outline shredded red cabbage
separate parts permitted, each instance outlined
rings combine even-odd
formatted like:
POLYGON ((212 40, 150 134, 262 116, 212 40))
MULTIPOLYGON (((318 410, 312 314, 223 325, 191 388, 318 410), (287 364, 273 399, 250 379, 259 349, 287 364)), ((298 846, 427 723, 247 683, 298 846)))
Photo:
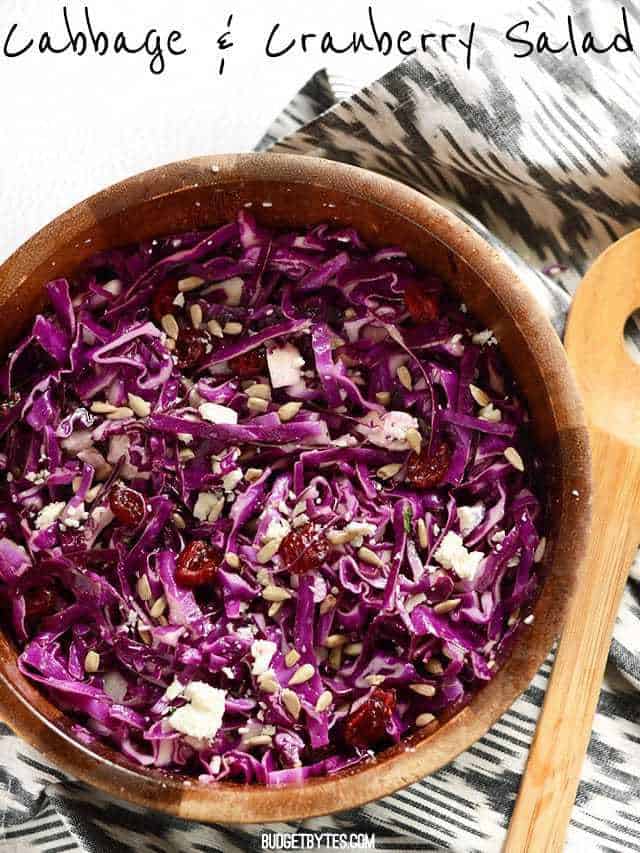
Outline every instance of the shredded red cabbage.
POLYGON ((322 225, 290 234, 267 229, 243 211, 235 221, 210 232, 181 234, 95 255, 70 282, 60 279, 46 286, 50 304, 9 357, 1 375, 0 444, 0 590, 7 624, 20 648, 19 669, 76 720, 75 731, 82 742, 106 741, 137 763, 211 779, 278 784, 336 772, 455 711, 494 675, 523 621, 530 622, 543 546, 538 462, 528 436, 528 416, 490 331, 479 329, 439 278, 419 270, 399 247, 372 251, 353 229, 322 225))

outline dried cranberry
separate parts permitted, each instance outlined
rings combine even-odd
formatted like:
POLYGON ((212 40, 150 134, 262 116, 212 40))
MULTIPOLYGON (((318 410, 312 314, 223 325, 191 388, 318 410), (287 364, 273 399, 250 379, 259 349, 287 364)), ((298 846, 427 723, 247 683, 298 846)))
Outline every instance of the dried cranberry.
POLYGON ((41 586, 27 590, 24 595, 25 601, 25 614, 27 619, 32 620, 38 620, 50 614, 55 610, 56 600, 56 593, 54 588, 41 586))
POLYGON ((143 519, 145 515, 145 501, 143 496, 138 492, 121 484, 116 484, 111 489, 109 493, 109 502, 111 510, 118 521, 126 525, 132 526, 139 524, 143 519))
POLYGON ((192 368, 198 365, 203 359, 212 343, 211 335, 204 329, 197 329, 188 327, 180 330, 176 343, 174 352, 177 359, 177 366, 182 370, 192 368))
POLYGON ((384 738, 387 724, 391 718, 396 705, 395 691, 376 688, 368 699, 347 717, 344 730, 344 739, 351 747, 366 748, 374 746, 384 738))
POLYGON ((431 449, 427 446, 423 447, 420 454, 411 453, 407 466, 407 480, 414 486, 421 489, 433 488, 441 483, 448 470, 451 460, 451 451, 447 443, 443 442, 431 449))
POLYGON ((183 586, 194 588, 209 582, 213 579, 224 557, 223 552, 218 548, 202 540, 194 540, 181 553, 178 558, 175 576, 176 582, 183 586))
POLYGON ((168 314, 173 314, 176 310, 176 306, 172 303, 178 293, 178 280, 174 278, 169 278, 157 287, 154 291, 151 302, 151 313, 153 318, 157 323, 161 322, 162 317, 168 314))
POLYGON ((415 322, 422 323, 432 322, 437 318, 439 311, 439 299, 437 295, 429 292, 424 289, 424 285, 417 281, 411 281, 407 286, 404 293, 404 298, 406 306, 412 318, 415 322))
POLYGON ((258 347, 235 357, 229 360, 229 367, 234 375, 242 379, 249 378, 261 374, 266 373, 267 368, 266 353, 264 347, 258 347))
POLYGON ((325 561, 329 552, 329 544, 325 536, 317 531, 313 523, 309 522, 302 527, 292 530, 282 541, 279 552, 288 570, 296 574, 301 574, 319 569, 325 561))

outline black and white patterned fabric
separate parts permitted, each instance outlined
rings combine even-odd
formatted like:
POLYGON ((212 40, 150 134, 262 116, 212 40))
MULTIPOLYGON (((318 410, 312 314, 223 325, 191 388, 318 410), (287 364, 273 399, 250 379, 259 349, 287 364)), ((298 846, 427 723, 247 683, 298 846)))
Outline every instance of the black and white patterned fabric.
MULTIPOLYGON (((634 56, 616 64, 608 55, 585 63, 547 55, 515 63, 500 46, 498 33, 483 29, 477 40, 474 72, 470 74, 459 61, 434 53, 425 62, 407 61, 380 80, 358 91, 322 71, 310 80, 270 127, 259 148, 321 156, 370 168, 402 180, 453 208, 492 242, 500 246, 545 307, 560 333, 571 296, 583 270, 610 242, 640 224, 640 136, 636 117, 640 112, 640 68, 634 56)), ((375 832, 378 850, 498 853, 505 834, 552 665, 551 655, 521 698, 479 742, 441 771, 394 795, 354 811, 292 825, 224 828, 192 824, 143 811, 106 797, 50 767, 6 728, 0 729, 0 849, 15 853, 79 851, 86 853, 198 853, 261 851, 261 832, 375 832)), ((624 597, 568 837, 569 851, 640 851, 640 562, 635 562, 624 597)), ((597 3, 572 4, 575 20, 588 29, 597 3)), ((558 2, 552 8, 535 2, 530 10, 566 20, 567 7, 558 2)), ((627 11, 635 26, 640 22, 637 10, 628 4, 627 11)), ((619 14, 615 3, 602 3, 603 10, 619 14)))

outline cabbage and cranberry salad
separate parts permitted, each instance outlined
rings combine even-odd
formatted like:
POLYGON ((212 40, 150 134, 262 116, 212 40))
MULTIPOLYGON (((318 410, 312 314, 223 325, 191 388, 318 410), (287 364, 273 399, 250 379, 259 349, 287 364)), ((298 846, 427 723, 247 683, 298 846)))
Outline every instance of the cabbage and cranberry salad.
POLYGON ((95 255, 72 279, 48 283, 48 309, 37 317, 3 368, 0 419, 0 585, 3 619, 19 647, 19 669, 74 719, 73 732, 83 743, 107 742, 135 762, 200 778, 276 784, 339 771, 456 711, 495 674, 522 622, 530 623, 544 547, 538 461, 528 436, 528 416, 490 331, 477 326, 440 279, 417 268, 400 248, 370 249, 353 229, 324 225, 288 233, 267 229, 243 210, 236 220, 210 231, 161 238, 95 255))

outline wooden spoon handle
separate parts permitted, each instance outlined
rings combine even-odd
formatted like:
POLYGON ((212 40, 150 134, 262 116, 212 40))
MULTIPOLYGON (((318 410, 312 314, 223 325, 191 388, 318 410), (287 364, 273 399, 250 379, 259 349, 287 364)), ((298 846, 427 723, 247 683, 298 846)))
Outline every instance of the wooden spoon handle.
POLYGON ((640 539, 640 450, 630 447, 609 434, 593 429, 591 433, 594 494, 592 536, 582 572, 570 604, 566 622, 504 848, 507 853, 530 851, 553 853, 562 851, 589 740, 614 624, 629 569, 640 539))

